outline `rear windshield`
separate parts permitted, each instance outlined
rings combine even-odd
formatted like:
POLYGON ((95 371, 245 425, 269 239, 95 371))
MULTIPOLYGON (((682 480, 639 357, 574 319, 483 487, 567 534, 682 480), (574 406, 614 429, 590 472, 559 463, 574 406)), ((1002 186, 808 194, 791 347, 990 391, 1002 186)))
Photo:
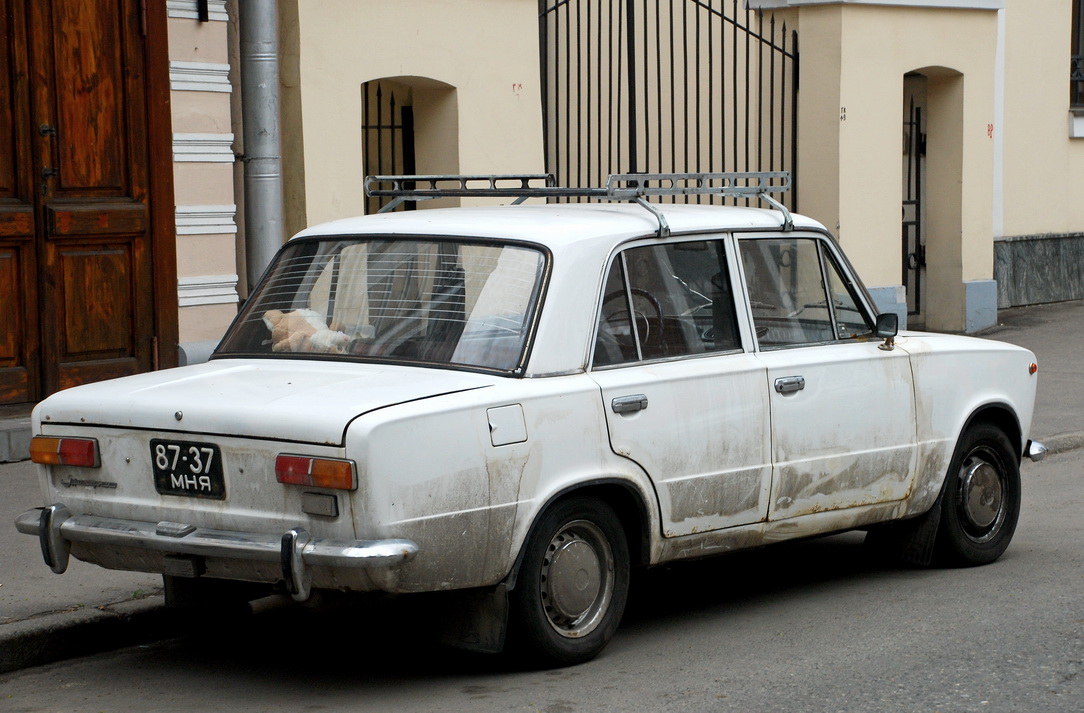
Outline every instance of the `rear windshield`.
POLYGON ((422 363, 513 372, 522 366, 546 263, 542 251, 519 245, 485 244, 443 239, 351 238, 293 240, 281 251, 219 346, 215 356, 275 355, 422 363))

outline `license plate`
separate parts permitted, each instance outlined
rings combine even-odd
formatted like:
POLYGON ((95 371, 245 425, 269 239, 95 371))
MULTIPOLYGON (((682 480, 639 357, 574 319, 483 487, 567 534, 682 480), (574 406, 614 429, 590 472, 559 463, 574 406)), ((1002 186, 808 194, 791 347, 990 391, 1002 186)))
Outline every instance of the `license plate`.
POLYGON ((150 443, 151 458, 156 490, 159 494, 218 499, 225 499, 225 487, 219 446, 214 443, 152 439, 150 443))

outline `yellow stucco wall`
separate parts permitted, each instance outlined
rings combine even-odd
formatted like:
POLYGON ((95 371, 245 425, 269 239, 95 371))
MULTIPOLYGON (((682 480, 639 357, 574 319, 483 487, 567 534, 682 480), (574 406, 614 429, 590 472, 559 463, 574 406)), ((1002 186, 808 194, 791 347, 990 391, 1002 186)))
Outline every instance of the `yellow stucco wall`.
POLYGON ((363 212, 362 83, 390 77, 414 86, 419 172, 505 173, 543 171, 543 156, 539 81, 537 5, 534 0, 466 0, 454 3, 437 0, 324 0, 306 3, 288 0, 282 3, 283 27, 284 141, 291 144, 284 151, 288 229, 363 212))
POLYGON ((870 285, 887 285, 900 283, 899 257, 902 156, 903 77, 906 72, 918 71, 942 81, 954 75, 962 75, 963 115, 951 118, 960 124, 963 184, 960 188, 963 240, 969 258, 965 279, 989 278, 993 262, 987 254, 990 240, 993 142, 987 131, 994 118, 994 78, 992 70, 996 49, 997 23, 996 12, 868 6, 808 6, 801 11, 802 83, 800 95, 799 148, 801 210, 832 227, 870 285))
POLYGON ((927 326, 961 330, 965 317, 964 281, 991 279, 993 271, 992 230, 995 82, 998 22, 997 11, 835 4, 804 6, 799 10, 802 82, 799 97, 799 179, 800 211, 824 222, 838 237, 869 286, 886 287, 902 284, 901 225, 903 154, 903 82, 906 73, 919 72, 929 79, 928 229, 927 326))
POLYGON ((1071 31, 1071 0, 1008 0, 1005 12, 1005 74, 1003 214, 1002 236, 1013 236, 1084 231, 1084 198, 1080 192, 1084 182, 1084 138, 1069 139, 1069 67, 1071 31))

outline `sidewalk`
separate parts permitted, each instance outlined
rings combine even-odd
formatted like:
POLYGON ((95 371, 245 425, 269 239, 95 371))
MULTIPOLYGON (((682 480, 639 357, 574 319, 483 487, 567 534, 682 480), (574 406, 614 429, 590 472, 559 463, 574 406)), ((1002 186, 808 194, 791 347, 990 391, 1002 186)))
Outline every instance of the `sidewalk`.
MULTIPOLYGON (((14 530, 15 516, 42 503, 32 464, 25 462, 0 465, 0 673, 70 657, 180 634, 185 626, 182 618, 164 610, 160 575, 109 571, 71 559, 67 573, 57 576, 44 565, 37 541, 14 530)), ((982 335, 1024 346, 1037 353, 1040 377, 1036 413, 1031 434, 1055 452, 1084 447, 1084 327, 1084 301, 1005 310, 999 315, 1001 324, 982 335)), ((0 444, 25 458, 29 437, 29 408, 0 407, 0 444)))

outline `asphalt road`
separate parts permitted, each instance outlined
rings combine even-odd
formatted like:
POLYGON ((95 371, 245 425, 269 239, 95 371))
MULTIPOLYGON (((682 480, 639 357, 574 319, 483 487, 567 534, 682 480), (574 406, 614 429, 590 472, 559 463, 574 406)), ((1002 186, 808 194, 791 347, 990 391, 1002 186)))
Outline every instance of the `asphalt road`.
POLYGON ((521 670, 504 658, 470 655, 440 647, 427 634, 433 607, 368 604, 320 612, 293 610, 196 626, 182 638, 0 675, 0 710, 18 713, 34 711, 153 712, 207 710, 256 711, 532 711, 562 713, 598 711, 889 712, 1072 712, 1084 711, 1084 490, 1078 451, 1024 465, 1024 507, 1017 536, 1005 556, 992 566, 961 570, 908 570, 869 561, 859 535, 851 534, 652 570, 638 577, 626 618, 614 641, 598 660, 577 667, 548 671, 521 670))

